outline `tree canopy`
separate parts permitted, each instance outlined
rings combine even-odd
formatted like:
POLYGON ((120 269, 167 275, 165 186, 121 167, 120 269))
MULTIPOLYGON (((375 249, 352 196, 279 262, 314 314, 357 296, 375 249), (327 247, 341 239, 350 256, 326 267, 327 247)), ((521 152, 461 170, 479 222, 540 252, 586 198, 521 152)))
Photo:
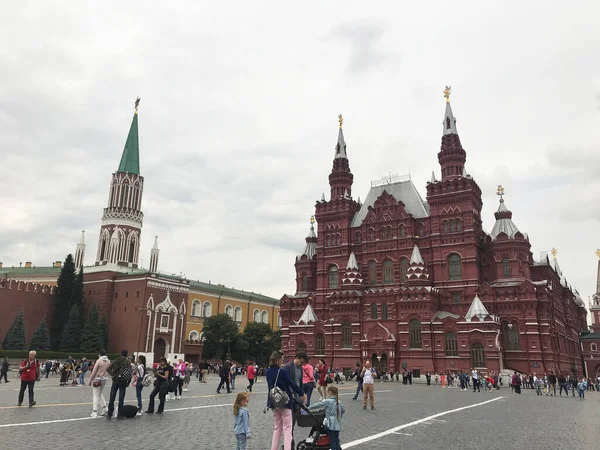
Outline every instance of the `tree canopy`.
POLYGON ((45 317, 41 322, 39 326, 35 331, 32 337, 29 348, 31 350, 41 351, 50 350, 50 335, 46 323, 45 317))
POLYGON ((81 351, 85 353, 94 353, 104 348, 103 335, 102 331, 100 327, 100 322, 96 305, 94 304, 91 309, 83 329, 81 347, 81 351))
POLYGON ((20 312, 16 317, 13 322, 13 323, 5 335, 3 343, 3 349, 8 350, 22 350, 26 348, 24 317, 23 312, 20 312))
POLYGON ((71 309, 60 340, 60 351, 71 352, 78 352, 80 348, 83 328, 83 324, 81 318, 81 313, 78 306, 74 305, 71 309))
POLYGON ((57 289, 55 295, 51 331, 50 334, 52 350, 57 350, 61 343, 61 339, 65 325, 68 319, 69 313, 72 307, 75 303, 79 303, 74 300, 75 293, 75 281, 76 277, 73 257, 70 253, 65 259, 64 263, 61 268, 59 276, 57 280, 57 289))

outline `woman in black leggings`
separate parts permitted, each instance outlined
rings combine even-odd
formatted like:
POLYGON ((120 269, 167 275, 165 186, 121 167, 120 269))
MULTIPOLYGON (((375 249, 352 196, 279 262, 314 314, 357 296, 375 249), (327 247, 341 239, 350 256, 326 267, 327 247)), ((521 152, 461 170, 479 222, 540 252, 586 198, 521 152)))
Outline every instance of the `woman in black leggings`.
POLYGON ((159 359, 159 367, 156 369, 155 374, 154 388, 149 398, 149 404, 146 413, 150 414, 154 413, 155 398, 158 394, 160 402, 158 408, 157 413, 162 414, 164 410, 165 399, 169 388, 169 379, 172 372, 172 367, 167 364, 167 361, 164 357, 159 359))

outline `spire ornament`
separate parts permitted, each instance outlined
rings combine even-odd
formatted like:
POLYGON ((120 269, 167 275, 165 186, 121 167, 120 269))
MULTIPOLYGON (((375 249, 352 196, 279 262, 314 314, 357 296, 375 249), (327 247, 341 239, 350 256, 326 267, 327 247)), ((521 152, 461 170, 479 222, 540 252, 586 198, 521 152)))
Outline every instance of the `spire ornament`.
POLYGON ((503 195, 505 195, 505 190, 502 185, 498 185, 497 190, 497 195, 500 196, 500 201, 503 201, 503 195))
POLYGON ((342 129, 343 125, 343 118, 342 114, 339 114, 338 117, 339 124, 339 128, 342 129))
POLYGON ((599 259, 600 261, 600 249, 597 249, 595 253, 599 259))
POLYGON ((557 254, 558 250, 557 249, 553 247, 550 252, 551 252, 552 255, 554 260, 558 259, 557 258, 557 254))
POLYGON ((447 104, 448 103, 450 102, 451 86, 446 85, 444 91, 444 96, 446 100, 447 104))
POLYGON ((315 222, 315 217, 314 215, 310 217, 310 222, 311 226, 313 226, 315 222))
POLYGON ((137 115, 138 113, 139 103, 141 99, 139 98, 141 97, 137 97, 137 98, 135 102, 135 114, 137 115))

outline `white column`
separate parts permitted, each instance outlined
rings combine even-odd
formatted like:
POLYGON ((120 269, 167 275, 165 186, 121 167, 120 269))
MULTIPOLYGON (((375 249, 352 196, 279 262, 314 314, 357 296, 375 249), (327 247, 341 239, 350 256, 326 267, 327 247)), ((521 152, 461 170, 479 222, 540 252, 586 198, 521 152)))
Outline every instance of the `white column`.
POLYGON ((150 328, 152 320, 151 313, 153 312, 150 310, 147 311, 148 321, 148 326, 147 330, 146 341, 145 351, 147 354, 148 350, 150 335, 150 328))
POLYGON ((176 350, 176 338, 177 318, 177 314, 175 313, 173 320, 172 339, 171 348, 173 352, 176 350))
POLYGON ((179 353, 183 352, 182 351, 183 332, 184 328, 184 314, 181 314, 181 321, 180 334, 180 338, 179 353))
POLYGON ((154 353, 155 336, 156 330, 156 323, 158 311, 155 311, 154 316, 154 323, 152 327, 152 337, 151 348, 151 352, 154 353))

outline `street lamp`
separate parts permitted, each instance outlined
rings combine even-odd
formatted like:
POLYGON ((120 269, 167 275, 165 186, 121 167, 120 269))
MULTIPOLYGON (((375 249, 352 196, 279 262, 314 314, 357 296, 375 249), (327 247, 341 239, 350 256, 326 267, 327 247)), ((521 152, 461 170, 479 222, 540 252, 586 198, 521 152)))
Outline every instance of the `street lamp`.
POLYGON ((231 357, 230 350, 230 346, 231 340, 229 336, 228 338, 219 340, 222 343, 227 343, 227 347, 226 360, 229 360, 231 357))

